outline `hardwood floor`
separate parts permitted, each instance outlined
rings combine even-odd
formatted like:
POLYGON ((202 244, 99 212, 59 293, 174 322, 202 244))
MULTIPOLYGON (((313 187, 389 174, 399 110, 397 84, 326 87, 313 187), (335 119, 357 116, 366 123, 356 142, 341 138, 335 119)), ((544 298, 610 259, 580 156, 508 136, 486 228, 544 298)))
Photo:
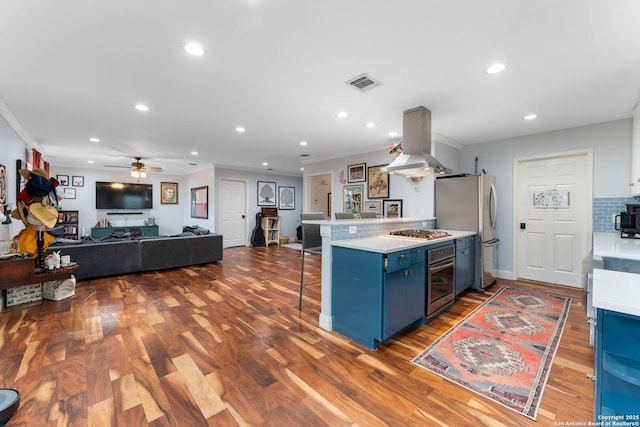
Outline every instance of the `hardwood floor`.
MULTIPOLYGON (((21 390, 21 407, 7 425, 16 426, 98 425, 145 426, 233 426, 237 425, 312 426, 358 425, 363 426, 552 426, 556 422, 586 422, 593 419, 593 383, 585 375, 593 371, 593 358, 580 290, 527 282, 500 281, 484 294, 469 292, 448 311, 423 327, 415 327, 373 352, 338 334, 318 328, 320 295, 306 290, 302 312, 297 311, 300 251, 273 246, 225 249, 223 263, 78 282, 75 297, 58 302, 44 301, 3 310, 0 314, 0 386, 21 390), (541 290, 573 298, 570 313, 535 422, 445 380, 411 363, 411 359, 503 285, 541 290)), ((307 272, 312 276, 320 276, 319 257, 308 257, 307 272)))

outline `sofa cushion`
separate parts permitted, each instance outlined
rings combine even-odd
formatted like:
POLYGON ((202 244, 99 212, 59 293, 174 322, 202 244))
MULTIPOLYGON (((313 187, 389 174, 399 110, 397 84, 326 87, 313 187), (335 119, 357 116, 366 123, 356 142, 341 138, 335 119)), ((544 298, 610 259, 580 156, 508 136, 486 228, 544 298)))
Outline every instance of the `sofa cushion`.
POLYGON ((146 271, 180 267, 215 262, 222 260, 222 235, 216 234, 209 234, 207 235, 168 237, 140 240, 140 251, 141 265, 142 269, 146 271))
POLYGON ((120 240, 122 241, 88 243, 67 245, 50 245, 47 252, 54 251, 60 251, 60 255, 69 255, 72 262, 78 263, 79 267, 73 274, 79 280, 90 278, 108 276, 129 273, 140 271, 141 264, 138 246, 140 242, 133 240, 120 240))
POLYGON ((70 261, 79 263, 79 268, 73 272, 77 280, 130 273, 181 267, 192 265, 215 262, 222 260, 222 235, 216 234, 202 235, 178 236, 173 237, 163 236, 142 236, 135 238, 111 238, 101 241, 85 240, 74 243, 51 244, 46 250, 47 254, 53 251, 60 251, 60 255, 70 255, 70 261))

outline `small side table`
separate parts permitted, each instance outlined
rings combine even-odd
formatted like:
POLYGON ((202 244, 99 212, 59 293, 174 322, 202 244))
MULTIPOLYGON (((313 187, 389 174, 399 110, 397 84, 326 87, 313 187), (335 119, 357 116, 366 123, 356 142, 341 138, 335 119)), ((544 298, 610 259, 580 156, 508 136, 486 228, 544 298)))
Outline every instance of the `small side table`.
POLYGON ((35 273, 35 256, 31 256, 23 258, 0 260, 0 289, 4 289, 32 284, 58 280, 64 280, 70 278, 73 271, 80 267, 76 264, 52 270, 44 270, 39 273, 35 273))

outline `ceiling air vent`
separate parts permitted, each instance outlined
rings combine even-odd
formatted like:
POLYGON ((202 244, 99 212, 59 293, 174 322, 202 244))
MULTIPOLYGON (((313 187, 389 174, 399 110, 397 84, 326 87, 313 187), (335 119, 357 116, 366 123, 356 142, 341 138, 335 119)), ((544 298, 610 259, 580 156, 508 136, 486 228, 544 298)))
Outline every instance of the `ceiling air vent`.
POLYGON ((370 76, 368 74, 364 73, 345 82, 347 84, 362 92, 367 91, 379 86, 383 86, 381 82, 376 80, 370 76))

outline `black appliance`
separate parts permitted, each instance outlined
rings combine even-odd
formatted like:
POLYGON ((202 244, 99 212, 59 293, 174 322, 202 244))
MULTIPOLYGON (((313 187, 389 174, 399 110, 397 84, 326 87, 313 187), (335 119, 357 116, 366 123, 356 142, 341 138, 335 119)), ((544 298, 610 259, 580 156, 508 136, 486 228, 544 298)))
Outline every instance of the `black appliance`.
POLYGON ((455 297, 455 245, 448 245, 443 247, 428 250, 427 255, 427 287, 426 310, 428 318, 432 317, 447 309, 453 304, 455 297))
MULTIPOLYGON (((427 250, 426 281, 426 311, 428 319, 432 318, 451 307, 455 299, 455 245, 451 244, 427 250)), ((389 235, 393 237, 418 240, 435 240, 452 236, 447 231, 443 230, 404 229, 390 232, 389 235)))
POLYGON ((626 212, 622 212, 615 217, 615 229, 621 231, 621 238, 640 238, 640 204, 626 204, 626 212))
POLYGON ((112 182, 96 182, 96 209, 153 209, 152 194, 152 184, 143 184, 112 182))

